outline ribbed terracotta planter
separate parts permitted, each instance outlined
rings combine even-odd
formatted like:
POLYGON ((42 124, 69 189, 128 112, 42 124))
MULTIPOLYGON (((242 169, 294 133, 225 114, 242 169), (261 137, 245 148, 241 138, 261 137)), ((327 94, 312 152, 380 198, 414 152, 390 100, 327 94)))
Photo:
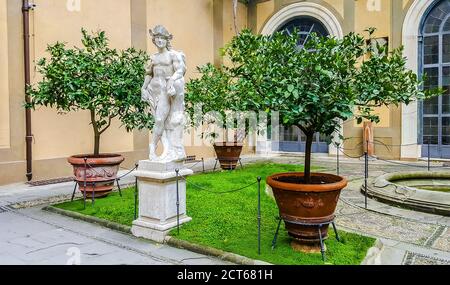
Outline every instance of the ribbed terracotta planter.
POLYGON ((223 142, 221 143, 215 143, 214 148, 222 169, 227 170, 232 170, 236 169, 240 156, 243 147, 243 143, 233 142, 223 142))
POLYGON ((73 166, 75 178, 82 193, 86 190, 86 196, 92 199, 92 193, 94 189, 94 197, 99 198, 107 196, 113 190, 115 179, 116 179, 120 164, 124 161, 124 156, 117 154, 102 154, 97 156, 91 155, 78 155, 69 157, 68 162, 73 166), (84 184, 85 179, 87 183, 86 188, 84 184), (85 167, 85 158, 87 158, 86 163, 87 167, 85 167), (95 187, 93 186, 95 181, 95 187))
MULTIPOLYGON (((320 238, 317 225, 333 221, 335 217, 335 211, 341 190, 347 186, 347 180, 342 177, 329 174, 315 173, 312 174, 312 180, 314 184, 301 184, 304 177, 304 173, 282 173, 269 176, 266 181, 272 188, 280 213, 281 218, 284 220, 286 228, 290 236, 294 238, 299 244, 319 244, 320 238), (300 225, 294 222, 312 225, 300 225)), ((328 225, 324 225, 321 230, 323 240, 327 239, 328 235, 328 225)))

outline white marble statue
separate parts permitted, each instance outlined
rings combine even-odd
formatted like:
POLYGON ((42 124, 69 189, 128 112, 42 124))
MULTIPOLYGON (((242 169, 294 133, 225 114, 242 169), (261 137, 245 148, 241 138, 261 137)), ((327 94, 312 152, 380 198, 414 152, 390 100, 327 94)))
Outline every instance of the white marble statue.
POLYGON ((169 162, 180 162, 184 160, 186 156, 183 144, 184 116, 184 94, 185 82, 184 77, 186 70, 185 55, 181 52, 173 50, 170 44, 172 37, 164 26, 158 25, 154 29, 149 31, 153 41, 159 52, 151 56, 146 68, 146 74, 145 81, 142 87, 142 99, 150 103, 151 109, 151 115, 153 115, 155 120, 155 124, 152 131, 152 139, 149 147, 150 151, 149 157, 150 161, 169 162), (156 154, 157 145, 161 141, 164 150, 163 153, 159 158, 156 154))

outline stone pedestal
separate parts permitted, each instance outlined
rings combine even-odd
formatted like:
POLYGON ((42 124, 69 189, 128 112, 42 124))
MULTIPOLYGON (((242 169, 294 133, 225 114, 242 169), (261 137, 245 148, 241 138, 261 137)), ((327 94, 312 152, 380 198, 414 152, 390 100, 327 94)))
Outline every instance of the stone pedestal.
MULTIPOLYGON (((168 163, 146 161, 140 161, 138 169, 134 174, 137 178, 139 194, 139 215, 138 219, 134 221, 131 230, 134 236, 146 238, 158 242, 164 242, 164 239, 170 230, 177 227, 177 181, 175 169, 179 169, 179 175, 185 177, 194 174, 192 170, 184 168, 183 163, 176 163, 174 162, 168 163)), ((191 220, 186 214, 186 181, 180 177, 178 184, 179 202, 179 217, 180 225, 191 220)))

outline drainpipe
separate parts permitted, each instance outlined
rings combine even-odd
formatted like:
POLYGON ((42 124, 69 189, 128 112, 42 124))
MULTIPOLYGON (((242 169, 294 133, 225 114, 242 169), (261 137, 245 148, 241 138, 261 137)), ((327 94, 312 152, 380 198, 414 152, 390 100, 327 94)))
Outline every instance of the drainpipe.
MULTIPOLYGON (((31 82, 30 77, 30 44, 29 21, 29 11, 33 9, 35 5, 29 3, 29 0, 23 0, 22 12, 23 14, 23 25, 24 47, 24 58, 25 80, 25 89, 26 91, 31 82)), ((26 151, 27 171, 26 176, 29 182, 32 178, 32 142, 33 138, 31 130, 31 109, 25 108, 26 116, 26 151)), ((26 103, 30 103, 30 98, 26 93, 25 97, 26 103)))

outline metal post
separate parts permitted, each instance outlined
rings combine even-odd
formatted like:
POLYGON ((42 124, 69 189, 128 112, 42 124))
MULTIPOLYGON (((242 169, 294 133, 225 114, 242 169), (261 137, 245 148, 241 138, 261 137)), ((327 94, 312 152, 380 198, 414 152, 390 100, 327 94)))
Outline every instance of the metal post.
POLYGON ((94 182, 93 181, 92 188, 93 186, 92 191, 92 206, 96 205, 95 204, 95 189, 96 183, 94 182))
POLYGON ((339 158, 340 160, 340 146, 341 145, 337 144, 337 176, 341 175, 340 174, 340 168, 339 170, 340 163, 339 158))
POLYGON ((120 178, 117 178, 116 180, 119 193, 120 197, 123 197, 122 194, 120 185, 119 180, 120 182, 120 178))
POLYGON ((204 174, 205 170, 204 158, 202 156, 202 171, 204 174))
POLYGON ((257 178, 258 184, 258 218, 257 216, 258 224, 258 255, 262 254, 261 253, 261 192, 260 194, 261 186, 261 182, 262 178, 260 177, 257 178))
POLYGON ((177 191, 176 195, 177 199, 176 203, 177 209, 177 232, 179 235, 179 225, 180 227, 179 218, 179 204, 180 206, 179 199, 179 169, 176 169, 176 193, 177 191))
MULTIPOLYGON (((138 179, 136 175, 135 177, 135 185, 134 202, 134 218, 136 221, 137 217, 137 207, 138 191, 138 179)), ((138 169, 138 165, 136 162, 135 167, 136 171, 138 169)))
POLYGON ((86 209, 86 191, 87 177, 86 173, 87 169, 87 159, 85 156, 84 161, 84 190, 83 196, 84 198, 84 209, 86 209))
POLYGON ((338 232, 334 221, 333 220, 332 224, 335 234, 336 239, 339 243, 340 242, 340 238, 338 232))
POLYGON ((428 171, 430 171, 430 140, 428 140, 428 158, 427 163, 428 167, 428 171))
POLYGON ((74 180, 75 182, 75 184, 71 199, 71 202, 73 202, 75 196, 76 190, 78 183, 76 179, 74 180))
POLYGON ((135 177, 135 185, 134 202, 134 218, 136 221, 137 217, 137 205, 138 189, 138 179, 139 178, 135 177))
POLYGON ((274 238, 272 242, 272 249, 273 251, 276 245, 277 240, 279 231, 281 225, 282 219, 280 216, 278 219, 278 223, 277 228, 275 233, 274 238))
POLYGON ((368 174, 368 153, 366 150, 365 155, 365 207, 367 210, 367 200, 368 190, 367 186, 368 174))
POLYGON ((320 242, 321 252, 323 262, 327 261, 326 260, 325 251, 322 235, 322 233, 321 229, 322 225, 319 225, 318 229, 320 242))

